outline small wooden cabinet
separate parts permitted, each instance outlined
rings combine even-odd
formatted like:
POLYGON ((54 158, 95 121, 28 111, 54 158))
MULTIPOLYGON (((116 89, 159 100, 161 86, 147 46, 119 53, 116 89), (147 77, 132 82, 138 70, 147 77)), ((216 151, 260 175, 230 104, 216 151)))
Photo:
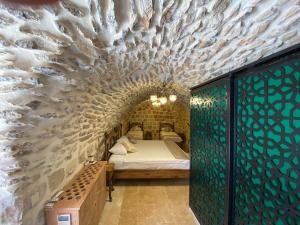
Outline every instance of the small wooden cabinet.
POLYGON ((152 140, 152 132, 148 131, 147 131, 144 136, 144 140, 152 140))
POLYGON ((105 204, 106 196, 106 161, 101 161, 96 163, 85 166, 70 182, 63 190, 63 193, 60 194, 57 201, 51 206, 48 205, 45 209, 46 215, 47 225, 58 225, 62 224, 79 225, 98 225, 101 214, 105 204))

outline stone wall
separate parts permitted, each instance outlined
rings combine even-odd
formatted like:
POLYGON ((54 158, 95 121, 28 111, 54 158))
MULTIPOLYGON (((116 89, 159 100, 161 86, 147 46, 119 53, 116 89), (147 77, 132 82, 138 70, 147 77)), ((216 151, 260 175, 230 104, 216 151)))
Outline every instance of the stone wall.
POLYGON ((185 104, 177 104, 179 105, 175 106, 178 114, 176 114, 175 127, 176 132, 185 134, 185 141, 182 147, 187 152, 189 152, 190 142, 190 107, 185 104))
POLYGON ((128 115, 127 122, 138 122, 144 124, 144 134, 148 132, 152 133, 152 139, 159 139, 159 126, 160 122, 165 122, 175 124, 175 132, 184 134, 186 138, 184 145, 184 150, 188 151, 189 137, 189 107, 185 104, 181 103, 177 101, 173 103, 169 102, 159 107, 154 107, 150 101, 146 100, 134 107, 128 115))
POLYGON ((289 0, 261 0, 255 1, 239 0, 235 1, 223 0, 202 1, 194 0, 153 0, 131 1, 63 0, 56 5, 33 9, 0 4, 0 175, 0 223, 7 225, 37 225, 44 224, 43 209, 44 203, 49 199, 70 179, 88 157, 99 158, 103 149, 101 145, 104 132, 109 130, 123 119, 131 107, 147 99, 149 95, 165 85, 166 91, 177 94, 180 101, 188 103, 190 87, 300 42, 299 28, 300 10, 299 1, 289 0))
POLYGON ((43 207, 46 202, 65 185, 88 158, 100 158, 104 149, 103 142, 103 134, 122 121, 131 106, 143 100, 143 96, 147 96, 151 86, 137 81, 137 87, 127 91, 128 86, 115 90, 100 83, 102 78, 91 73, 79 69, 71 73, 65 71, 63 80, 56 77, 61 75, 51 75, 45 70, 42 74, 24 72, 21 79, 14 73, 7 71, 5 77, 7 86, 1 88, 1 120, 0 133, 1 137, 0 148, 1 156, 0 173, 1 187, 0 197, 1 203, 0 208, 2 224, 19 224, 28 225, 44 223, 43 207), (139 92, 140 96, 132 97, 132 92, 139 92))

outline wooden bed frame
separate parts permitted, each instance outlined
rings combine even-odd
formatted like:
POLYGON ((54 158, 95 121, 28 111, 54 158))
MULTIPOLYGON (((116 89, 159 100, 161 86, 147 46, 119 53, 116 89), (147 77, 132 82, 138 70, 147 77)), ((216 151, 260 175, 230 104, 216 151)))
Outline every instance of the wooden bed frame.
POLYGON ((145 137, 144 134, 145 136, 144 131, 144 126, 143 122, 129 122, 127 132, 125 133, 128 133, 132 128, 137 126, 141 128, 142 134, 142 139, 146 138, 145 137))
MULTIPOLYGON (((188 170, 184 169, 169 169, 149 170, 145 170, 129 169, 127 170, 114 170, 113 179, 185 179, 189 178, 189 168, 188 170)), ((110 132, 109 133, 105 133, 105 151, 102 160, 108 161, 111 155, 110 151, 109 150, 116 142, 122 135, 122 125, 119 125, 110 132)))
POLYGON ((159 129, 159 131, 161 131, 163 127, 170 127, 172 130, 173 131, 175 132, 175 123, 174 122, 172 123, 160 122, 159 129))
POLYGON ((140 127, 143 132, 144 130, 144 126, 143 122, 129 122, 129 124, 127 132, 131 130, 131 128, 136 126, 140 127))

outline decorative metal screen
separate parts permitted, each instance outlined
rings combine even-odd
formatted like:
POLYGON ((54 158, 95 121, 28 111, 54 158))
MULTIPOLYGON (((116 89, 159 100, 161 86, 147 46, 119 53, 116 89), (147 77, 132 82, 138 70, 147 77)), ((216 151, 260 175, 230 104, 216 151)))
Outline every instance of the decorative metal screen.
POLYGON ((190 205, 202 225, 222 225, 224 221, 226 178, 226 153, 228 149, 227 137, 228 133, 229 119, 227 98, 229 85, 228 79, 222 79, 212 85, 208 85, 193 92, 191 102, 191 165, 190 188, 190 205))
POLYGON ((249 224, 300 225, 300 65, 300 59, 294 57, 293 59, 287 60, 274 64, 244 75, 236 80, 236 121, 235 174, 234 184, 235 188, 234 217, 234 224, 241 225, 249 224))

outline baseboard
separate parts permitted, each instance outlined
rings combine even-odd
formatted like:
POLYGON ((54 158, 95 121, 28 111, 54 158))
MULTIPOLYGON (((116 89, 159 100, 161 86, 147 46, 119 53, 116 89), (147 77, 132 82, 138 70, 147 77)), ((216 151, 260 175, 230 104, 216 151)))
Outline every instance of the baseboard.
POLYGON ((191 208, 189 206, 189 209, 197 225, 201 225, 200 222, 199 222, 191 208))

